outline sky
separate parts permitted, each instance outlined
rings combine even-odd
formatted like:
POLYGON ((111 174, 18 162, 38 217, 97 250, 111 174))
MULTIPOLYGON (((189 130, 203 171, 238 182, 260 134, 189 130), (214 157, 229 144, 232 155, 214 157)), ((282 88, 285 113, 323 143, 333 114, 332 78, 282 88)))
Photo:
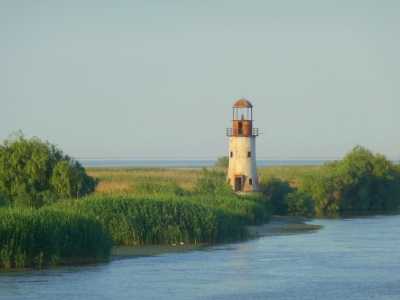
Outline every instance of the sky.
POLYGON ((226 156, 230 148, 225 129, 231 127, 232 105, 243 96, 252 103, 254 124, 261 134, 256 139, 257 157, 270 158, 342 157, 357 145, 392 158, 400 158, 400 1, 318 1, 222 1, 73 1, 40 1, 0 0, 0 141, 6 140, 13 131, 22 130, 27 139, 35 136, 56 145, 67 154, 75 158, 92 157, 213 157, 226 156))

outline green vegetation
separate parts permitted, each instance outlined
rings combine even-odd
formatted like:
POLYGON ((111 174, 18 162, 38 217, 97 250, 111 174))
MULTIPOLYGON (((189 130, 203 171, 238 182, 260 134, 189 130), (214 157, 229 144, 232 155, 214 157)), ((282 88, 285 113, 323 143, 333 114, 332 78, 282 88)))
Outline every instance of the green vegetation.
POLYGON ((203 167, 202 170, 202 177, 198 179, 192 191, 194 194, 201 195, 225 196, 235 197, 236 193, 232 189, 226 180, 226 173, 222 172, 219 172, 215 170, 209 170, 203 167))
POLYGON ((286 194, 284 198, 284 202, 287 206, 287 214, 293 216, 305 216, 310 217, 314 215, 315 211, 315 203, 310 194, 306 193, 296 190, 296 191, 286 194))
POLYGON ((274 177, 279 179, 282 181, 286 181, 293 187, 298 187, 304 175, 309 173, 313 173, 319 170, 323 166, 317 165, 313 166, 303 165, 293 165, 291 166, 278 166, 258 167, 258 173, 259 181, 261 182, 266 180, 270 177, 274 177))
POLYGON ((65 210, 61 211, 50 207, 39 208, 41 209, 4 207, 0 209, 0 266, 5 268, 16 267, 53 265, 69 263, 94 262, 108 260, 109 255, 111 248, 111 241, 108 235, 102 229, 100 222, 94 218, 90 218, 73 210, 65 210))
POLYGON ((317 172, 304 176, 301 182, 300 190, 311 195, 315 202, 315 211, 320 212, 351 211, 382 210, 387 210, 397 208, 400 203, 400 169, 384 156, 379 154, 374 154, 370 151, 360 146, 356 146, 353 150, 346 155, 343 160, 324 164, 322 168, 317 172))
POLYGON ((67 201, 59 203, 56 207, 75 210, 94 217, 100 221, 104 230, 110 234, 114 245, 164 244, 169 243, 197 243, 201 242, 214 243, 235 241, 246 239, 247 233, 244 227, 245 222, 250 217, 245 209, 251 209, 251 203, 242 204, 240 208, 233 209, 237 216, 222 209, 221 202, 228 206, 229 199, 205 199, 200 203, 194 198, 162 196, 140 196, 136 197, 122 196, 92 196, 78 201, 67 201))
POLYGON ((224 157, 219 157, 217 158, 217 162, 215 163, 215 167, 228 168, 229 166, 229 157, 227 156, 222 156, 224 157))
POLYGON ((290 193, 294 192, 294 188, 291 187, 287 181, 283 181, 273 176, 268 177, 268 178, 261 180, 259 184, 261 188, 267 196, 271 204, 274 214, 281 215, 286 215, 288 212, 288 207, 285 201, 285 196, 290 193))
MULTIPOLYGON (((143 172, 151 172, 147 170, 130 170, 123 175, 119 170, 102 170, 104 177, 116 176, 111 181, 117 181, 130 173, 137 171, 143 179, 131 185, 130 195, 99 195, 73 199, 67 198, 56 201, 48 201, 46 207, 38 209, 27 208, 16 201, 7 207, 0 209, 0 213, 5 214, 0 225, 0 250, 3 267, 23 267, 27 265, 49 265, 63 263, 73 263, 103 260, 109 255, 110 244, 119 245, 159 244, 182 242, 187 243, 198 243, 202 242, 215 243, 238 241, 246 239, 248 235, 245 224, 260 224, 268 221, 270 213, 269 202, 261 195, 236 195, 227 183, 225 173, 203 168, 194 172, 190 171, 194 183, 191 189, 185 189, 178 184, 176 180, 187 180, 188 175, 174 178, 163 176, 163 172, 171 175, 171 171, 161 169, 154 171, 154 176, 143 176, 143 172), (101 252, 93 252, 94 248, 101 252)), ((180 174, 188 171, 180 170, 174 174, 180 174)))
POLYGON ((379 154, 375 154, 363 147, 357 146, 345 156, 343 160, 326 163, 322 166, 273 166, 259 169, 260 185, 269 199, 274 213, 281 215, 302 215, 311 216, 316 213, 343 211, 371 211, 397 209, 400 204, 400 165, 395 165, 384 156, 379 154))
MULTIPOLYGON (((151 186, 155 187, 155 193, 164 193, 160 190, 160 186, 171 184, 176 184, 186 190, 192 190, 198 181, 203 175, 202 169, 182 169, 146 167, 99 168, 92 167, 86 169, 88 175, 99 179, 99 183, 96 188, 96 194, 101 195, 128 195, 142 193, 143 188, 147 186, 151 189, 151 186)), ((259 182, 268 180, 269 177, 274 176, 282 181, 286 181, 292 186, 298 186, 303 175, 307 173, 315 172, 323 166, 270 166, 266 167, 258 167, 259 182)), ((226 172, 226 168, 214 168, 220 172, 226 172)))
POLYGON ((205 242, 212 243, 236 241, 245 239, 247 235, 246 224, 260 224, 268 221, 270 213, 269 202, 261 195, 238 195, 232 191, 225 179, 224 173, 203 168, 201 171, 203 175, 197 182, 192 190, 186 190, 182 188, 174 181, 165 184, 140 182, 135 188, 136 193, 126 196, 105 195, 101 196, 93 196, 74 201, 62 201, 55 207, 75 210, 97 218, 102 224, 105 231, 109 233, 115 245, 161 244, 182 242, 189 243, 205 242))
POLYGON ((400 202, 400 167, 378 154, 374 155, 367 149, 357 146, 342 160, 319 166, 272 166, 258 169, 260 186, 265 193, 240 195, 235 193, 226 181, 227 157, 218 158, 215 169, 116 168, 90 168, 86 171, 81 165, 47 142, 43 142, 36 138, 26 140, 21 132, 17 132, 0 146, 0 267, 22 267, 30 265, 49 265, 107 260, 112 245, 126 245, 183 243, 216 243, 236 241, 246 239, 248 234, 245 226, 268 222, 270 214, 311 216, 316 212, 375 210, 398 208, 400 202))
POLYGON ((36 137, 26 140, 20 130, 11 135, 0 147, 0 203, 5 203, 18 206, 38 207, 52 202, 56 199, 62 197, 80 197, 91 193, 95 191, 96 182, 93 178, 87 175, 84 168, 76 161, 68 156, 63 154, 63 152, 47 142, 43 142, 36 137))
POLYGON ((296 216, 301 215, 310 217, 314 215, 315 211, 314 207, 315 205, 313 200, 311 196, 307 193, 302 192, 298 191, 296 187, 291 187, 288 181, 283 181, 279 179, 274 176, 270 176, 260 182, 260 186, 269 200, 274 214, 279 215, 289 215, 296 216))
POLYGON ((88 175, 99 179, 99 183, 96 189, 96 194, 101 195, 122 195, 141 194, 145 189, 150 191, 153 187, 155 193, 164 193, 159 187, 170 184, 174 185, 176 184, 185 189, 189 190, 193 188, 197 181, 202 175, 202 171, 199 169, 175 169, 159 168, 155 167, 151 168, 147 167, 125 167, 121 168, 86 168, 88 175))

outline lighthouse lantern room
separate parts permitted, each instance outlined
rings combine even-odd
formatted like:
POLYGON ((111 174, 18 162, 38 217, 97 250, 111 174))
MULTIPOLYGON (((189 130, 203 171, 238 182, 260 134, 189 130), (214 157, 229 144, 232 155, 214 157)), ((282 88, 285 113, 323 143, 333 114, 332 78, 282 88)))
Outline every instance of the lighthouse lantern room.
POLYGON ((258 128, 253 128, 252 104, 247 99, 242 98, 235 102, 233 106, 232 128, 227 128, 226 134, 229 138, 229 165, 227 178, 229 183, 236 192, 259 192, 258 177, 257 172, 255 139, 258 135, 258 128))

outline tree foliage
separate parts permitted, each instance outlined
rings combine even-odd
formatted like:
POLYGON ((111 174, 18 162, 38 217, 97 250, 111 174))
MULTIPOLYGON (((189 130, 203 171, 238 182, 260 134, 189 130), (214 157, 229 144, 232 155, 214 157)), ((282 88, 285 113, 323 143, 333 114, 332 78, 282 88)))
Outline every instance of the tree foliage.
POLYGON ((38 207, 59 197, 78 197, 94 192, 97 181, 86 174, 85 169, 76 161, 48 142, 43 142, 35 136, 28 141, 20 130, 11 135, 0 147, 0 198, 3 198, 8 204, 38 207))
POLYGON ((260 187, 268 197, 272 207, 274 214, 281 215, 286 215, 288 212, 288 206, 285 202, 285 196, 290 193, 294 191, 287 181, 283 181, 278 178, 274 176, 270 176, 264 181, 260 181, 260 187))
POLYGON ((311 194, 316 203, 316 212, 350 211, 381 210, 393 209, 400 204, 400 171, 398 167, 381 154, 374 154, 366 148, 357 145, 345 156, 343 160, 324 164, 323 168, 318 172, 306 175, 302 180, 300 190, 311 194))
POLYGON ((315 213, 315 203, 310 194, 302 192, 297 190, 297 191, 288 194, 284 196, 284 202, 287 206, 287 213, 288 215, 297 216, 305 216, 310 217, 314 215, 315 213))
POLYGON ((215 162, 215 167, 228 168, 229 164, 229 157, 227 156, 221 156, 223 157, 218 157, 216 163, 215 162))

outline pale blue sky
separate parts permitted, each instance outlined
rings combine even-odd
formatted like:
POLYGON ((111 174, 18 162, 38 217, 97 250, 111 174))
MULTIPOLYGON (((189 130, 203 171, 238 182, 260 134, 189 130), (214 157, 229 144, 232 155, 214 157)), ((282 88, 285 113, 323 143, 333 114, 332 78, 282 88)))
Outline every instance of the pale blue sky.
POLYGON ((134 1, 12 1, 0 0, 0 140, 6 139, 11 132, 21 129, 28 138, 35 135, 58 146, 66 153, 75 157, 216 157, 228 154, 228 140, 224 130, 231 125, 231 105, 242 96, 252 102, 255 125, 263 134, 257 138, 257 157, 342 157, 357 144, 390 157, 400 157, 400 1, 134 1))

